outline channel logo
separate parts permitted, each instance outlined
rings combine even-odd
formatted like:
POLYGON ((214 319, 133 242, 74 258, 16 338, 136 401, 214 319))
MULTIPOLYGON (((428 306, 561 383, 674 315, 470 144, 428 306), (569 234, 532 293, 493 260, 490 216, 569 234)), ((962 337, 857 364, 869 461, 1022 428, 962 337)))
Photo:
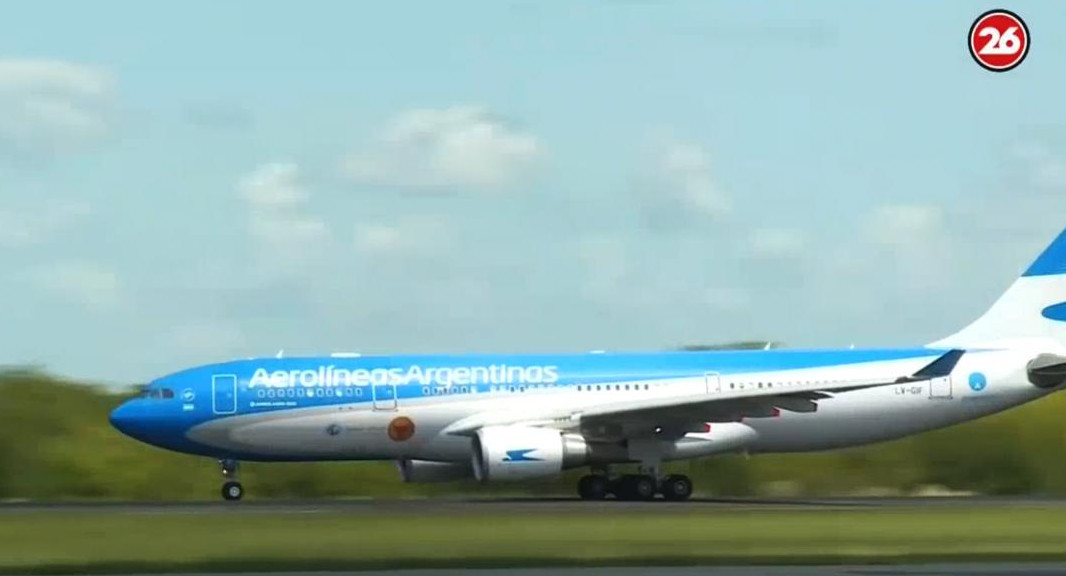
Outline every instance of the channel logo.
POLYGON ((982 14, 974 21, 969 30, 968 41, 969 53, 976 63, 987 70, 995 72, 1005 72, 1018 66, 1027 56, 1030 45, 1030 37, 1027 25, 1016 13, 1002 9, 995 9, 982 14))

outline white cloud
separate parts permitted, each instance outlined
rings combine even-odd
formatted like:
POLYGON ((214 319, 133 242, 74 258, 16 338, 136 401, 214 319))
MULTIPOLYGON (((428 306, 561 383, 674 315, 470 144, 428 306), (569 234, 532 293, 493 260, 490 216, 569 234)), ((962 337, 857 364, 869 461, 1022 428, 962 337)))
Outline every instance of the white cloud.
POLYGON ((92 312, 104 312, 115 308, 121 300, 121 286, 117 274, 97 263, 86 261, 62 261, 40 267, 32 272, 32 278, 39 287, 61 298, 70 303, 78 305, 92 312))
POLYGON ((259 167, 249 174, 242 178, 238 185, 241 196, 255 209, 269 209, 290 207, 303 203, 309 198, 309 194, 299 181, 299 169, 297 165, 290 163, 269 163, 259 167))
POLYGON ((636 186, 642 211, 649 224, 658 228, 671 228, 685 222, 696 224, 700 219, 722 217, 733 212, 733 202, 715 181, 708 151, 699 144, 672 141, 653 152, 652 160, 638 177, 636 186))
POLYGON ((328 236, 329 230, 324 221, 304 213, 304 207, 311 196, 301 181, 298 165, 290 163, 268 163, 257 168, 238 182, 238 190, 248 207, 249 233, 258 246, 265 270, 269 270, 273 273, 287 273, 300 268, 318 245, 328 236))
POLYGON ((113 95, 113 79, 109 73, 97 68, 56 60, 0 59, 0 142, 20 152, 59 152, 79 149, 108 135, 112 128, 109 112, 113 95))
POLYGON ((318 240, 327 234, 325 222, 302 213, 302 208, 309 198, 309 193, 299 180, 299 169, 295 164, 283 163, 273 163, 261 166, 241 180, 238 187, 249 208, 250 231, 257 240, 276 246, 286 246, 301 245, 318 240))
POLYGON ((1047 146, 1038 143, 1015 146, 1014 152, 1015 156, 1027 163, 1028 174, 1032 184, 1040 188, 1060 190, 1066 190, 1066 159, 1052 153, 1047 146))
POLYGON ((90 213, 90 207, 85 203, 69 201, 47 202, 43 207, 32 209, 0 209, 0 247, 10 248, 34 245, 45 242, 73 226, 90 213))
POLYGON ((382 221, 357 226, 355 232, 355 247, 361 253, 373 256, 405 256, 409 257, 434 255, 448 252, 456 241, 456 231, 448 219, 439 215, 406 215, 389 222, 382 221))
POLYGON ((774 258, 782 258, 796 256, 802 253, 807 243, 806 235, 802 231, 794 229, 770 228, 756 229, 752 234, 750 242, 750 249, 752 254, 757 257, 774 258))
POLYGON ((494 190, 507 187, 527 175, 542 154, 542 147, 535 136, 515 129, 480 108, 463 106, 441 109, 417 109, 403 112, 388 123, 376 141, 369 148, 351 155, 342 163, 342 170, 350 180, 359 183, 416 188, 468 188, 484 190, 494 190))
POLYGON ((854 247, 865 251, 860 255, 855 255, 864 271, 877 270, 891 270, 895 276, 906 277, 906 282, 899 283, 898 287, 914 292, 928 293, 942 288, 950 282, 953 270, 959 263, 953 256, 953 237, 946 232, 945 213, 939 206, 915 204, 893 204, 878 206, 868 218, 864 227, 868 248, 857 242, 854 247))
POLYGON ((944 222, 942 209, 936 206, 912 204, 897 204, 895 205, 883 205, 876 208, 869 221, 868 232, 873 240, 887 246, 904 247, 927 247, 930 242, 942 236, 944 222))
POLYGON ((668 191, 689 207, 705 214, 712 215, 724 214, 731 210, 731 202, 715 184, 711 176, 711 167, 707 151, 699 145, 688 143, 675 143, 666 150, 660 161, 660 172, 669 185, 668 191))

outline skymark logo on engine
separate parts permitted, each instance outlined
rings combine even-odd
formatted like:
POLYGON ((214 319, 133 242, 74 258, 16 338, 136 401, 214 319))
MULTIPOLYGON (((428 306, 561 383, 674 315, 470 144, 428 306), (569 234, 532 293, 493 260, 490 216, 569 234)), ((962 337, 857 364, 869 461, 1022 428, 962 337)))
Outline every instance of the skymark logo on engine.
POLYGON ((558 367, 554 365, 514 366, 503 364, 486 366, 426 367, 415 365, 405 368, 346 369, 330 365, 320 366, 316 369, 268 371, 264 368, 256 369, 249 382, 249 387, 261 386, 279 388, 299 387, 393 385, 431 385, 438 386, 496 384, 552 384, 559 380, 558 367))

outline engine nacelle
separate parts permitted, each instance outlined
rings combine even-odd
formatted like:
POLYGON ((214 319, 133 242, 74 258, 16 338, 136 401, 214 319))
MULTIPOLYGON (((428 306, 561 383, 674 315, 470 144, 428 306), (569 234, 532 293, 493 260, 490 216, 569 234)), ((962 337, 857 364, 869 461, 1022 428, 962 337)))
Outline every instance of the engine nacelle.
POLYGON ((396 461, 402 482, 407 483, 423 483, 446 482, 473 478, 473 471, 470 465, 465 462, 443 462, 419 460, 405 460, 396 461))
POLYGON ((584 465, 588 460, 588 448, 582 437, 562 434, 559 430, 522 426, 491 426, 480 429, 474 438, 472 459, 474 476, 481 482, 504 480, 520 480, 559 474, 564 469, 584 465))

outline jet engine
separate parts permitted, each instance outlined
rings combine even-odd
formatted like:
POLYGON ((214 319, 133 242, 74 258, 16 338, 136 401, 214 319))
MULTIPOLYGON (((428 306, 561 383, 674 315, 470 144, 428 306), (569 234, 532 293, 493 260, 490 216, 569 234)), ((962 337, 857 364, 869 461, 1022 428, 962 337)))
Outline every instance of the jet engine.
POLYGON ((1066 357, 1050 354, 1041 354, 1028 363, 1027 368, 1027 373, 1029 381, 1034 385, 1041 388, 1052 388, 1066 383, 1066 357))
POLYGON ((473 477, 473 472, 470 466, 465 462, 445 462, 418 460, 409 460, 405 459, 396 462, 403 483, 423 483, 444 482, 467 479, 473 477))
POLYGON ((523 426, 492 426, 479 429, 472 444, 473 475, 481 482, 501 480, 520 480, 558 474, 564 469, 585 465, 588 461, 588 446, 580 436, 564 434, 557 430, 523 426))

